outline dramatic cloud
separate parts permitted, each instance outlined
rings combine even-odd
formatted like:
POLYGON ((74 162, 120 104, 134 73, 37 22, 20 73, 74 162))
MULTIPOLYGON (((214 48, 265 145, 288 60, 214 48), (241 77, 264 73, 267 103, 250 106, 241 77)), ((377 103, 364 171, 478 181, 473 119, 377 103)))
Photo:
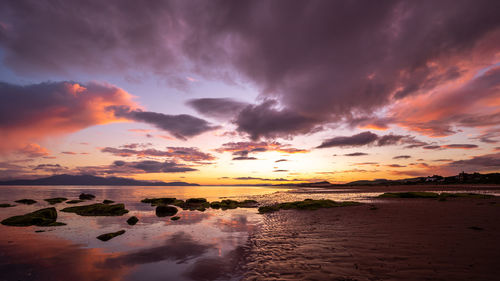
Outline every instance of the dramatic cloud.
POLYGON ((250 104, 238 101, 228 98, 201 98, 199 99, 188 100, 187 104, 194 108, 199 113, 208 117, 213 117, 219 119, 229 119, 233 118, 244 108, 250 104))
POLYGON ((138 144, 125 145, 124 147, 130 147, 128 148, 120 148, 106 147, 101 149, 101 153, 102 152, 110 153, 116 156, 127 157, 168 157, 174 159, 180 159, 184 161, 192 162, 207 161, 215 160, 215 158, 210 154, 202 152, 198 148, 194 147, 167 147, 166 150, 159 150, 151 148, 147 149, 138 150, 132 148, 137 148, 138 144))
POLYGON ((359 152, 355 152, 355 153, 344 154, 344 156, 361 156, 370 155, 367 153, 359 152))
MULTIPOLYGON (((471 79, 468 83, 458 86, 450 86, 451 90, 444 91, 439 95, 433 92, 408 99, 396 106, 392 114, 392 118, 397 124, 415 131, 432 136, 446 136, 455 133, 454 127, 463 127, 484 128, 495 126, 500 123, 500 90, 498 81, 500 81, 500 67, 497 66, 492 68, 476 78, 471 79)), ((498 133, 493 130, 489 130, 484 135, 479 137, 486 142, 492 142, 491 138, 498 137, 498 133)))
POLYGON ((3 139, 0 145, 0 151, 12 148, 48 136, 74 132, 95 125, 121 121, 106 109, 110 106, 135 106, 131 95, 121 89, 111 85, 94 83, 80 84, 73 82, 49 82, 22 86, 0 82, 0 133, 3 139))
POLYGON ((31 158, 41 157, 49 155, 49 151, 45 148, 35 143, 30 143, 17 150, 17 153, 19 153, 31 158))
POLYGON ((367 131, 355 135, 349 136, 341 136, 328 139, 322 142, 323 143, 316 148, 341 147, 357 147, 367 145, 384 146, 402 144, 409 144, 412 146, 416 144, 419 146, 421 142, 415 139, 414 137, 406 135, 395 135, 391 134, 380 136, 369 131, 367 131))
MULTIPOLYGON (((0 44, 5 64, 18 73, 28 74, 51 73, 63 74, 76 72, 95 73, 123 73, 133 79, 152 74, 167 80, 174 85, 182 86, 194 80, 186 72, 229 80, 243 80, 252 83, 261 93, 262 97, 278 100, 280 107, 271 107, 268 102, 242 109, 236 120, 239 131, 247 133, 254 139, 261 137, 279 137, 309 133, 324 123, 360 119, 393 102, 402 102, 389 117, 391 122, 430 135, 447 135, 455 132, 451 125, 480 126, 498 121, 493 108, 479 120, 475 105, 485 102, 492 88, 487 85, 488 78, 474 78, 478 71, 497 62, 500 28, 500 4, 495 1, 401 1, 302 1, 291 3, 287 1, 167 1, 150 4, 116 1, 76 1, 69 5, 35 0, 28 5, 18 1, 3 1, 0 5, 0 44), (446 93, 457 90, 464 99, 449 99, 450 105, 441 96, 454 96, 446 93), (470 111, 457 104, 470 105, 466 99, 474 99, 470 111), (419 96, 428 102, 411 101, 419 96)), ((385 129, 385 121, 374 125, 385 129)))
POLYGON ((275 161, 276 163, 281 162, 289 161, 286 159, 280 159, 275 161))
POLYGON ((299 114, 295 111, 284 109, 276 109, 277 102, 274 100, 268 100, 258 105, 249 105, 240 112, 235 121, 238 131, 248 133, 251 139, 256 140, 262 137, 268 138, 285 137, 313 132, 319 130, 317 126, 319 120, 299 114))
POLYGON ((174 115, 138 110, 133 110, 128 107, 110 107, 108 110, 113 111, 116 117, 130 119, 139 122, 144 122, 152 125, 160 129, 168 132, 178 139, 186 140, 188 137, 192 137, 208 131, 214 130, 219 128, 218 126, 214 126, 205 120, 186 114, 174 115))

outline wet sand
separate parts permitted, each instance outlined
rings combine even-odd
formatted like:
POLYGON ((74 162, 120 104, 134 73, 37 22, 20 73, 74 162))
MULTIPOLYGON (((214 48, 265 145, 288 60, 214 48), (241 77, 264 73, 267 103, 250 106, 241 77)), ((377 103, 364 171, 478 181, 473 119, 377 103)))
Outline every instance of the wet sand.
MULTIPOLYGON (((430 199, 374 199, 373 204, 379 209, 371 210, 369 204, 353 207, 326 209, 314 211, 282 211, 265 215, 261 228, 250 237, 250 247, 246 260, 244 280, 498 280, 500 274, 500 198, 491 199, 453 199, 442 202, 430 199)), ((398 186, 390 189, 397 190, 398 186)))

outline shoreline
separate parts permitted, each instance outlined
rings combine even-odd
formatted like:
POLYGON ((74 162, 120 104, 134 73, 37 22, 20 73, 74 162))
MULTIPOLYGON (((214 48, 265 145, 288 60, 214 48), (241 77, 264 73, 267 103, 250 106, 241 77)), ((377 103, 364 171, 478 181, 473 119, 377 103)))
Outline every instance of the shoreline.
POLYGON ((430 199, 374 199, 372 204, 358 206, 307 211, 281 211, 265 215, 261 228, 250 237, 250 249, 247 254, 243 280, 419 280, 495 280, 500 274, 497 263, 500 258, 500 242, 498 238, 500 233, 500 197, 490 199, 472 199, 458 198, 442 202, 430 199), (377 209, 370 209, 373 204, 377 209))

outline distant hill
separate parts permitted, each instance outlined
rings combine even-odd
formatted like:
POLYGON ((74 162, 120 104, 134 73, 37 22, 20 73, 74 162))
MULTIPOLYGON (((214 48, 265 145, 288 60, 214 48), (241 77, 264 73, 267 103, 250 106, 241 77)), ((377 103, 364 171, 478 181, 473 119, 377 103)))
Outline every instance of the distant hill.
POLYGON ((61 175, 58 175, 42 178, 31 180, 20 180, 0 181, 0 185, 95 185, 124 186, 200 186, 197 184, 182 182, 168 182, 170 183, 159 181, 143 181, 118 177, 101 177, 89 175, 70 175, 65 174, 61 175))

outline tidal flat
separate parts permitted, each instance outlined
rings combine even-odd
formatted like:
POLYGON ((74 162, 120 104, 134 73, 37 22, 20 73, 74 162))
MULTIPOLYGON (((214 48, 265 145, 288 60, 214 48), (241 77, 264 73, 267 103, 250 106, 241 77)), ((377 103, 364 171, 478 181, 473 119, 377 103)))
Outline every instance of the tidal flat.
POLYGON ((0 225, 1 236, 0 241, 0 280, 313 280, 421 280, 427 278, 435 280, 493 280, 500 272, 495 264, 500 258, 500 223, 500 186, 451 186, 433 187, 425 186, 317 188, 237 187, 173 187, 5 186, 0 188, 0 204, 13 204, 17 200, 27 197, 38 202, 30 205, 18 204, 12 207, 0 209, 0 220, 46 208, 56 208, 58 222, 65 222, 63 226, 28 226, 20 227, 0 225), (75 213, 60 211, 65 208, 101 204, 104 200, 112 200, 114 204, 123 204, 128 213, 120 212, 113 216, 81 216, 75 213), (382 193, 415 192, 475 193, 495 196, 448 196, 446 201, 417 198, 389 198, 379 197, 382 193), (176 208, 177 212, 162 213, 159 217, 156 211, 159 206, 176 208), (71 204, 82 193, 96 195, 94 198, 71 204), (67 198, 67 201, 51 205, 46 198, 67 198), (272 212, 260 214, 257 207, 271 207, 272 212), (164 199, 142 202, 145 198, 160 198, 164 199))

